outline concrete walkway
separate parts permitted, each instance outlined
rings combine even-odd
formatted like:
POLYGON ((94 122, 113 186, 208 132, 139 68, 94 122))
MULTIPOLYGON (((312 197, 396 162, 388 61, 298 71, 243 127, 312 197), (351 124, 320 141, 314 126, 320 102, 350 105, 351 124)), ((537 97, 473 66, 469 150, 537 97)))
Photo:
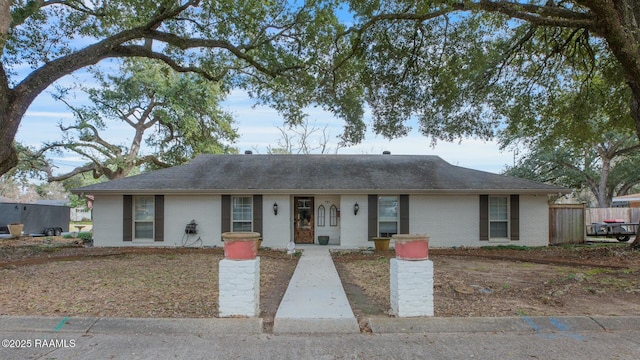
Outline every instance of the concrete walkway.
POLYGON ((275 316, 273 334, 300 333, 359 333, 359 326, 351 308, 329 251, 330 247, 316 246, 301 247, 303 252, 275 316))

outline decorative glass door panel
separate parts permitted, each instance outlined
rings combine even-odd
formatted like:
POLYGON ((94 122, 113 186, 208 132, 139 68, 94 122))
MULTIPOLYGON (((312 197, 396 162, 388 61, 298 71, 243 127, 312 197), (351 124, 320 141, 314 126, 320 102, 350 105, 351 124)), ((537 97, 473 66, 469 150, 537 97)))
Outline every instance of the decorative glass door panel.
POLYGON ((304 244, 314 244, 314 202, 312 197, 295 197, 294 200, 295 207, 294 216, 295 216, 294 220, 295 224, 294 239, 295 243, 304 244))

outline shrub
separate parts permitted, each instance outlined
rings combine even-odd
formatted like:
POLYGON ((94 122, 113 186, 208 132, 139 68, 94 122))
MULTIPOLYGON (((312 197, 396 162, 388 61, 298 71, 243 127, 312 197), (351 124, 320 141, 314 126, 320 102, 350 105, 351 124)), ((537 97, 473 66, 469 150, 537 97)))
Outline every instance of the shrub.
POLYGON ((80 232, 77 237, 81 239, 83 243, 91 243, 92 241, 92 232, 80 232))

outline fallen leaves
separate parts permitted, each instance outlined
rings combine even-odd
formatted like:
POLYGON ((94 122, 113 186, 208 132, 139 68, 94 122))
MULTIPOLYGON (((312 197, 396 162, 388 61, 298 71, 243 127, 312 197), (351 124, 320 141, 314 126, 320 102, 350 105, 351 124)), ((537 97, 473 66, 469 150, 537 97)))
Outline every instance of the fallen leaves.
MULTIPOLYGON (((434 263, 434 306, 435 316, 457 316, 574 315, 640 315, 640 307, 635 289, 640 289, 640 252, 620 248, 576 247, 572 248, 551 247, 530 250, 492 249, 430 249, 431 259, 434 263)), ((352 286, 345 286, 356 314, 374 314, 369 308, 375 304, 378 316, 384 316, 390 305, 389 278, 389 261, 394 255, 392 251, 369 254, 357 251, 334 253, 334 262, 339 264, 338 268, 343 284, 354 284, 360 289, 354 290, 352 286), (364 293, 367 298, 363 301, 359 293, 364 293)))
MULTIPOLYGON (((59 261, 0 269, 0 315, 46 315, 116 317, 170 317, 204 318, 217 316, 218 286, 218 263, 224 257, 221 250, 216 252, 195 250, 181 253, 162 250, 160 254, 148 253, 135 253, 104 257, 96 259, 79 257, 71 261, 59 261)), ((284 259, 278 252, 271 252, 261 258, 261 289, 265 292, 284 292, 282 282, 273 281, 281 271, 289 278, 297 260, 284 259)), ((265 304, 268 308, 274 305, 265 304)))

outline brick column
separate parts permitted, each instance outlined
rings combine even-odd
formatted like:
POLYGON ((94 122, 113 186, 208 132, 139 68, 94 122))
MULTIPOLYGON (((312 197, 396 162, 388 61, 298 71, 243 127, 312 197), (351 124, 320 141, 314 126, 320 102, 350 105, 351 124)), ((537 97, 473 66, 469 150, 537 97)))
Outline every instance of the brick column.
POLYGON ((433 289, 433 262, 429 260, 414 261, 406 260, 400 260, 395 258, 390 260, 390 298, 392 314, 398 317, 409 317, 434 316, 433 289))
POLYGON ((255 317, 259 315, 260 311, 259 307, 260 285, 260 258, 259 257, 249 260, 234 260, 224 259, 219 262, 219 301, 218 308, 220 317, 242 316, 251 317, 255 317))

